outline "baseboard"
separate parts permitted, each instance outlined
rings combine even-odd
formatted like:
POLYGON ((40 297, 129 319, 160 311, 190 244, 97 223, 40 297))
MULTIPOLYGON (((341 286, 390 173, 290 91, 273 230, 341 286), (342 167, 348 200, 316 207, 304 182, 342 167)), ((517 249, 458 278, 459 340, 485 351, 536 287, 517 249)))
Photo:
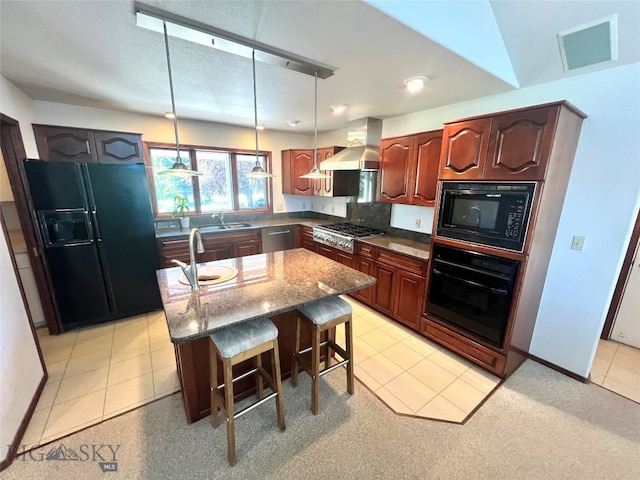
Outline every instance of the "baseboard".
POLYGON ((12 444, 7 446, 7 457, 0 462, 0 471, 2 471, 11 465, 19 449, 20 444, 29 424, 48 378, 48 373, 45 371, 42 378, 26 412, 13 440, 12 444))
POLYGON ((581 382, 586 384, 590 383, 589 377, 583 377, 575 373, 565 369, 531 354, 527 354, 529 358, 545 366, 565 375, 575 379, 581 382))

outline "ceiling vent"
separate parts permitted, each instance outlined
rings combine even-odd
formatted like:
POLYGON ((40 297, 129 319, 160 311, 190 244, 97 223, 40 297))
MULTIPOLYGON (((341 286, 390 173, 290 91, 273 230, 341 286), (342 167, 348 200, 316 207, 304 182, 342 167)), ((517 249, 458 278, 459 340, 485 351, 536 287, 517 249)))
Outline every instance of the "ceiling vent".
POLYGON ((558 38, 564 70, 569 71, 604 62, 617 60, 618 56, 617 33, 617 14, 612 16, 582 25, 559 33, 558 38))

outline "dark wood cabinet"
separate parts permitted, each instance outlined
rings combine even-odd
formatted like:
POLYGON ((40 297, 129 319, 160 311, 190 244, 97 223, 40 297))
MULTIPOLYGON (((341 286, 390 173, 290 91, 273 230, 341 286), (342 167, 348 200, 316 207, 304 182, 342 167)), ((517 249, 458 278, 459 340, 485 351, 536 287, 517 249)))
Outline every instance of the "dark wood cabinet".
POLYGON ((316 253, 317 253, 326 257, 333 260, 336 260, 336 249, 333 249, 335 248, 320 243, 316 243, 316 253))
MULTIPOLYGON (((356 269, 363 273, 371 276, 375 276, 374 267, 375 263, 372 259, 365 257, 360 256, 356 256, 355 260, 356 264, 356 269)), ((376 286, 372 286, 353 292, 352 296, 368 305, 372 305, 376 286)))
POLYGON ((141 137, 139 134, 122 133, 118 132, 94 131, 93 132, 98 163, 125 164, 144 163, 141 137))
POLYGON ((411 167, 415 149, 415 138, 412 136, 406 136, 388 139, 383 139, 380 144, 380 170, 379 174, 380 190, 380 194, 379 201, 388 203, 399 203, 408 204, 410 201, 410 195, 411 167))
POLYGON ((434 242, 521 261, 502 345, 498 349, 466 331, 447 324, 442 319, 423 313, 421 321, 421 333, 505 379, 528 357, 546 277, 581 128, 586 115, 567 102, 562 101, 461 120, 445 125, 439 179, 449 180, 520 181, 533 181, 537 183, 524 248, 521 253, 435 236, 434 242))
POLYGON ((305 195, 313 195, 313 184, 311 180, 299 177, 309 172, 313 165, 313 150, 285 150, 281 152, 282 164, 282 190, 284 194, 305 195))
MULTIPOLYGON (((196 253, 196 260, 198 263, 257 254, 262 252, 261 233, 260 229, 256 229, 241 232, 225 233, 204 234, 203 239, 204 253, 196 253)), ((189 252, 189 243, 187 239, 182 238, 180 239, 158 239, 158 243, 161 267, 173 267, 176 265, 171 263, 172 258, 186 263, 190 263, 189 252)))
MULTIPOLYGON (((334 196, 333 181, 333 172, 329 171, 321 171, 330 178, 322 179, 303 179, 299 176, 309 173, 313 165, 313 149, 294 149, 281 151, 282 159, 283 193, 287 194, 325 196, 334 196)), ((345 148, 340 146, 317 148, 317 166, 322 162, 345 148)), ((339 191, 337 195, 343 196, 348 194, 339 191)))
POLYGON ((377 262, 376 263, 374 269, 374 275, 377 280, 372 306, 378 310, 386 314, 392 318, 394 314, 396 285, 397 275, 397 268, 377 262))
POLYGON ((440 178, 444 180, 532 181, 544 179, 556 128, 558 116, 561 108, 561 104, 553 104, 535 108, 528 108, 447 124, 444 129, 444 141, 440 163, 440 178))
POLYGON ((40 159, 52 161, 62 161, 86 163, 106 163, 131 164, 144 163, 141 135, 132 133, 104 131, 60 126, 40 125, 34 123, 33 127, 40 159))
POLYGON ((487 151, 491 126, 491 117, 472 120, 468 120, 445 125, 443 133, 443 143, 441 151, 439 178, 445 180, 454 180, 458 179, 469 180, 482 180, 487 156, 487 151))
POLYGON ((442 142, 442 129, 413 135, 382 140, 380 146, 380 202, 430 206, 435 206, 435 199, 442 142))
POLYGON ((488 159, 486 163, 484 175, 484 180, 514 180, 523 181, 544 179, 556 125, 560 105, 546 107, 530 109, 497 115, 493 117, 488 150, 488 159))
POLYGON ((412 189, 410 203, 414 205, 431 206, 435 205, 438 176, 440 158, 442 143, 442 129, 437 131, 421 133, 415 136, 415 153, 416 151, 415 165, 412 169, 414 176, 411 183, 412 189))
POLYGON ((356 250, 357 252, 355 265, 358 270, 369 275, 376 277, 377 285, 353 293, 354 297, 379 311, 419 332, 420 327, 420 320, 423 312, 426 290, 427 261, 358 242, 356 250))
POLYGON ((313 240, 313 229, 310 227, 300 225, 298 228, 298 232, 296 244, 297 248, 303 248, 317 253, 317 249, 318 243, 313 240))
POLYGON ((426 289, 426 278, 403 270, 398 270, 397 279, 397 289, 395 303, 395 307, 393 317, 416 331, 419 331, 420 325, 420 319, 424 309, 424 305, 426 289))

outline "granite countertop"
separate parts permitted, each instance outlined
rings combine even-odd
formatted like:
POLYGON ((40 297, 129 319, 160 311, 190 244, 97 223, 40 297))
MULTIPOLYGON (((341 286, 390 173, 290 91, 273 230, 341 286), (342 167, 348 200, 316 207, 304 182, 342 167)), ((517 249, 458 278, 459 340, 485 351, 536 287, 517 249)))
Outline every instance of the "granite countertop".
POLYGON ((238 275, 233 279, 215 285, 203 286, 196 292, 191 291, 191 286, 180 283, 178 279, 182 272, 179 267, 157 270, 157 276, 172 343, 182 343, 210 335, 213 331, 232 324, 265 316, 272 316, 291 310, 319 299, 355 291, 376 284, 375 278, 304 249, 295 249, 211 262, 199 265, 232 267, 238 269, 238 275))
POLYGON ((428 260, 429 258, 430 244, 388 235, 377 236, 360 238, 356 241, 363 243, 368 244, 413 257, 424 260, 428 260))
MULTIPOLYGON (((233 229, 223 230, 219 230, 211 232, 201 232, 208 234, 227 233, 260 228, 277 226, 300 225, 314 227, 322 224, 335 223, 331 221, 314 219, 294 218, 279 218, 281 219, 258 220, 254 220, 247 222, 252 226, 233 229)), ((188 237, 191 229, 183 229, 176 227, 172 227, 168 228, 156 228, 156 238, 177 237, 188 237)))

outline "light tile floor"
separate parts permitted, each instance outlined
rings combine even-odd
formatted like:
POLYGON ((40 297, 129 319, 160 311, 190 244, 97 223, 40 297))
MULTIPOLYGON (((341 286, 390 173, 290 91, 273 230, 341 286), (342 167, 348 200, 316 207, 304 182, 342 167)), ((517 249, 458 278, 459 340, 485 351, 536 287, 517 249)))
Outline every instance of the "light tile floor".
MULTIPOLYGON (((21 444, 32 446, 46 443, 180 390, 173 347, 170 341, 163 312, 159 311, 86 328, 51 337, 44 328, 37 332, 49 374, 49 378, 21 444)), ((364 385, 394 411, 401 414, 462 423, 499 384, 500 378, 496 377, 350 297, 343 296, 353 307, 355 375, 364 385)), ((343 343, 345 329, 342 325, 337 332, 338 342, 343 343)))
POLYGON ((634 401, 640 403, 640 350, 634 348, 623 344, 608 340, 600 340, 593 363, 591 373, 591 381, 596 384, 621 395, 634 401))
MULTIPOLYGON (((464 422, 484 400, 500 384, 500 379, 466 360, 348 296, 342 296, 353 306, 354 356, 356 360, 354 371, 357 378, 383 402, 397 413, 460 423, 464 422)), ((344 341, 344 327, 339 325, 336 335, 339 344, 344 341)))
POLYGON ((180 390, 173 345, 169 339, 164 312, 158 311, 85 328, 50 337, 46 329, 38 329, 37 333, 49 375, 48 379, 21 444, 32 446, 46 443, 180 390))

